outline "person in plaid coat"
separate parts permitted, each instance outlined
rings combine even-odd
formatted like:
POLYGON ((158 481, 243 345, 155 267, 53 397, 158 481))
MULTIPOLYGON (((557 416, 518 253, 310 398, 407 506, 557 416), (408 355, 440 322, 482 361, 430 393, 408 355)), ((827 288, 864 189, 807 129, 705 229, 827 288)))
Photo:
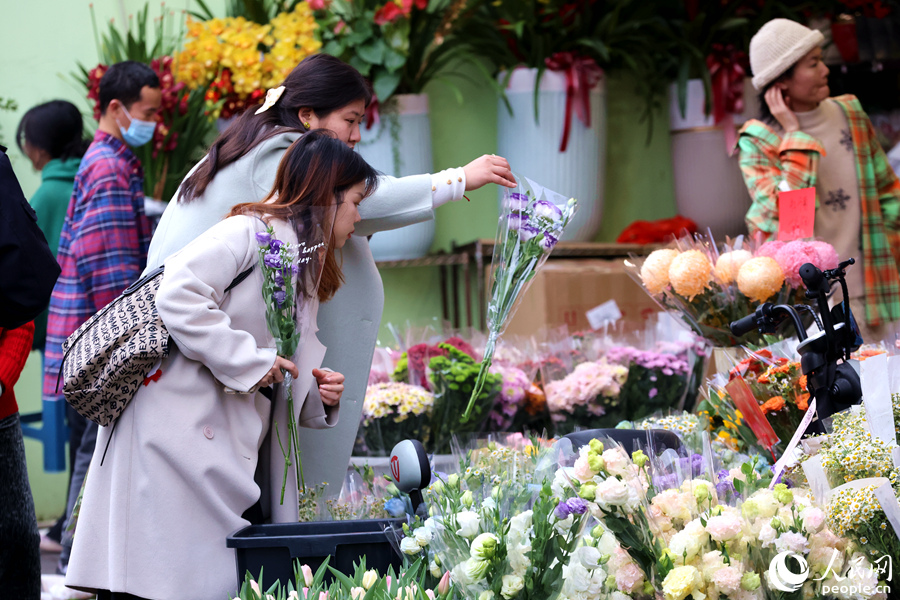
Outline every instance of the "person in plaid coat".
POLYGON ((841 259, 855 257, 858 265, 848 269, 850 304, 867 341, 877 341, 886 323, 900 320, 900 280, 897 261, 900 256, 900 182, 891 168, 870 121, 856 97, 849 95, 831 98, 827 78, 829 70, 822 61, 822 34, 787 19, 776 19, 764 25, 751 41, 750 56, 754 87, 760 91, 761 119, 748 121, 741 130, 738 145, 741 170, 753 202, 745 218, 750 232, 774 240, 779 229, 778 190, 812 187, 816 188, 815 236, 834 245, 841 259))

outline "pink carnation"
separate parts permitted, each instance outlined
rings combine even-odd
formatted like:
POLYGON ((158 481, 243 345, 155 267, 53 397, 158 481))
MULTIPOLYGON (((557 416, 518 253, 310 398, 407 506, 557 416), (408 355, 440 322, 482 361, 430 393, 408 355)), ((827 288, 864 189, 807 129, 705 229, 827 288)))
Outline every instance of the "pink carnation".
POLYGON ((778 250, 774 258, 778 263, 784 273, 785 279, 791 287, 798 288, 803 284, 799 274, 799 270, 801 266, 807 263, 815 264, 819 262, 819 254, 816 249, 809 242, 795 241, 786 244, 778 250))
POLYGON ((729 566, 725 566, 717 570, 712 577, 712 581, 720 591, 728 595, 733 594, 739 590, 742 576, 742 572, 737 568, 729 566))
POLYGON ((778 251, 785 245, 784 242, 776 241, 769 241, 760 246, 756 251, 755 256, 766 256, 774 259, 778 251))
POLYGON ((808 243, 816 250, 818 257, 818 262, 814 263, 819 269, 833 269, 837 267, 840 259, 836 251, 832 245, 826 242, 820 241, 813 241, 808 243))

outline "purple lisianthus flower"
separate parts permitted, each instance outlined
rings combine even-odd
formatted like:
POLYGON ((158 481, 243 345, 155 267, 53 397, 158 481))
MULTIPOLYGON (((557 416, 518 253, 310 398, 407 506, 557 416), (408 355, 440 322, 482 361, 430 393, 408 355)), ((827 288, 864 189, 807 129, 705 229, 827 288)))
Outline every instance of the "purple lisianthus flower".
POLYGON ((520 193, 514 192, 509 195, 507 203, 507 207, 511 210, 516 211, 516 210, 520 211, 526 209, 528 205, 528 199, 527 195, 520 193))
POLYGON ((532 210, 537 217, 548 219, 554 222, 558 221, 562 218, 563 214, 561 209, 551 202, 544 200, 538 200, 533 205, 532 210))
POLYGON ((519 231, 521 228, 527 221, 525 217, 521 213, 513 213, 509 214, 508 219, 508 227, 509 231, 519 231))
POLYGON ((560 501, 556 508, 554 510, 554 515, 557 519, 562 520, 566 519, 573 511, 566 501, 560 501))
POLYGON ((272 239, 272 235, 267 232, 256 232, 256 238, 259 246, 263 247, 267 247, 272 239))
POLYGON ((280 240, 273 238, 271 242, 271 245, 270 252, 275 253, 279 251, 283 244, 280 240))
POLYGON ((519 230, 519 237, 522 242, 526 242, 531 239, 540 234, 541 234, 541 230, 534 226, 529 224, 523 224, 519 230))
POLYGON ((284 287, 285 281, 281 271, 276 271, 274 281, 275 279, 275 284, 280 287, 284 287))
POLYGON ((280 254, 278 253, 267 252, 264 256, 263 260, 265 266, 274 269, 280 269, 282 266, 282 262, 280 254))
POLYGON ((717 475, 718 482, 715 487, 720 498, 724 498, 729 494, 734 494, 735 489, 731 481, 728 479, 730 475, 729 471, 723 469, 718 472, 717 475))
POLYGON ((566 503, 571 513, 580 515, 586 512, 588 508, 588 503, 583 499, 579 497, 575 497, 567 500, 566 503))
POLYGON ((543 238, 541 241, 541 246, 544 252, 550 252, 555 246, 558 242, 558 238, 554 236, 548 232, 544 232, 543 238))
POLYGON ((286 292, 280 289, 273 292, 273 300, 275 301, 277 308, 281 308, 285 301, 286 297, 286 292))
POLYGON ((658 394, 658 389, 656 388, 651 388, 648 393, 648 397, 652 399, 653 398, 658 394))

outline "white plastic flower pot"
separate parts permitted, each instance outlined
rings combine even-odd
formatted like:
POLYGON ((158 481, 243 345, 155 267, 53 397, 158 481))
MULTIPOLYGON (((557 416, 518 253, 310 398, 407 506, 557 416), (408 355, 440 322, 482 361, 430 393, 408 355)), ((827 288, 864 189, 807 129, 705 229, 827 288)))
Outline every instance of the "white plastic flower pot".
POLYGON ((587 128, 572 110, 568 144, 565 152, 559 152, 566 118, 566 74, 547 70, 543 73, 538 94, 538 122, 535 121, 535 87, 537 69, 518 68, 513 71, 505 93, 514 112, 511 116, 503 100, 498 100, 498 154, 508 160, 513 171, 567 197, 578 199, 578 210, 561 239, 569 241, 590 241, 600 228, 603 206, 606 160, 606 104, 605 86, 603 78, 589 93, 591 126, 587 128))
MULTIPOLYGON (((390 109, 380 115, 380 120, 369 129, 361 128, 361 141, 356 147, 361 156, 379 172, 396 177, 428 173, 433 171, 430 127, 427 94, 404 94, 396 96, 396 113, 390 109)), ((419 258, 427 254, 432 244, 435 232, 434 219, 395 230, 380 232, 373 235, 369 243, 372 254, 376 261, 402 260, 419 258)))
MULTIPOLYGON (((678 214, 693 220, 701 231, 711 230, 717 240, 727 236, 735 236, 746 232, 744 217, 750 206, 750 197, 739 168, 737 152, 730 156, 723 127, 715 125, 713 117, 704 114, 705 98, 702 81, 698 79, 688 81, 686 111, 683 117, 679 108, 676 84, 670 86, 670 122, 674 185, 678 214)), ((747 77, 744 92, 744 112, 734 116, 734 123, 736 127, 759 114, 756 93, 747 77)))

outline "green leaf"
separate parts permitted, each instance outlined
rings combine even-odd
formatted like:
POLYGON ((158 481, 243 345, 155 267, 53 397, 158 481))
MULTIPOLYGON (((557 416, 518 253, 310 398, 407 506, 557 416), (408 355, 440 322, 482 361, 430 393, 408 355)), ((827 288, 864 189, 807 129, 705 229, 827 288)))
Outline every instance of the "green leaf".
POLYGON ((358 56, 369 63, 376 65, 382 64, 387 49, 385 43, 380 39, 375 39, 365 44, 358 46, 355 50, 358 56))
POLYGON ((379 71, 375 76, 373 83, 373 88, 378 99, 382 102, 389 98, 393 94, 400 82, 401 76, 401 72, 393 72, 379 71))

